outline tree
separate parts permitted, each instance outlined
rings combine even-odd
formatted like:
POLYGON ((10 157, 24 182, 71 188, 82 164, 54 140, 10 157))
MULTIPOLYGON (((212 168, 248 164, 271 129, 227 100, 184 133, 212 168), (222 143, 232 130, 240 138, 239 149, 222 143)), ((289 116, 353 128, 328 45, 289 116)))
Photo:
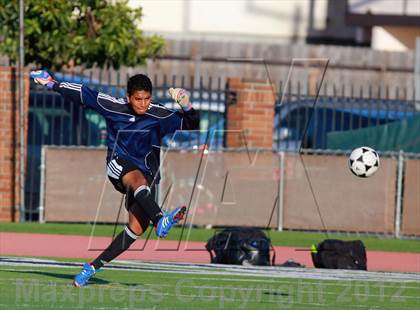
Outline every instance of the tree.
MULTIPOLYGON (((58 70, 67 65, 81 65, 88 68, 93 66, 118 68, 122 65, 131 66, 143 64, 147 58, 155 56, 161 51, 164 45, 164 41, 161 37, 155 36, 146 37, 138 27, 142 14, 142 8, 133 9, 129 7, 126 0, 122 1, 92 0, 25 0, 25 64, 34 64, 43 68, 58 70)), ((18 59, 19 9, 18 0, 0 0, 0 53, 8 56, 12 63, 16 63, 18 59)))

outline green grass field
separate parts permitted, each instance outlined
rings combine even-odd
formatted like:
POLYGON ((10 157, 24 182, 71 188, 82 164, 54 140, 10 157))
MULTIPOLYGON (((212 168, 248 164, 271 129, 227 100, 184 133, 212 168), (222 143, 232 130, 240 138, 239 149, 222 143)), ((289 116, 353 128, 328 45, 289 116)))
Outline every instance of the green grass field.
MULTIPOLYGON (((45 224, 31 223, 24 223, 20 224, 12 223, 1 223, 0 228, 0 232, 16 232, 57 234, 72 235, 89 235, 93 232, 93 236, 112 236, 114 229, 114 225, 98 225, 94 226, 90 224, 72 224, 50 223, 45 224)), ((380 236, 377 237, 340 234, 329 234, 329 238, 335 238, 343 240, 350 240, 359 239, 363 241, 367 250, 405 252, 411 252, 420 253, 420 240, 399 240, 388 237, 380 236)), ((270 231, 269 235, 274 245, 281 246, 307 247, 309 248, 311 244, 315 244, 327 238, 326 235, 321 233, 284 231, 285 232, 270 231)), ((189 235, 186 229, 183 234, 183 241, 188 236, 190 241, 200 241, 205 242, 215 233, 215 229, 207 229, 193 228, 189 235)), ((167 239, 172 240, 179 240, 182 229, 177 227, 173 229, 167 239)), ((118 226, 116 230, 117 233, 123 229, 123 226, 118 226)), ((153 240, 155 236, 153 233, 149 235, 153 240)))
MULTIPOLYGON (((250 272, 243 271, 239 274, 208 271, 196 273, 183 270, 175 273, 145 265, 138 270, 106 270, 97 274, 90 285, 80 290, 71 286, 73 276, 80 271, 80 259, 54 258, 56 262, 77 262, 78 267, 41 266, 3 265, 0 257, 0 309, 199 309, 310 309, 394 309, 411 310, 420 308, 420 281, 388 281, 387 277, 370 279, 360 276, 355 278, 351 276, 338 280, 275 277, 264 274, 251 276, 250 272)), ((52 223, 48 224, 28 223, 20 224, 1 223, 0 232, 15 232, 78 235, 89 235, 93 232, 94 236, 112 236, 114 229, 113 225, 67 224, 52 223)), ((338 234, 333 234, 328 237, 343 239, 362 239, 368 250, 420 252, 420 241, 338 234)), ((275 245, 286 246, 307 247, 326 238, 325 234, 304 232, 284 232, 270 231, 269 235, 275 245)), ((215 229, 201 229, 193 228, 189 235, 189 240, 206 242, 214 233, 215 229)), ((168 238, 178 240, 181 234, 181 228, 175 228, 168 238)), ((123 226, 118 226, 116 232, 120 231, 123 226)), ((186 230, 183 237, 187 236, 186 230)))
POLYGON ((97 275, 89 286, 79 289, 71 286, 72 277, 79 270, 75 268, 24 266, 0 266, 0 309, 144 309, 294 309, 388 309, 409 310, 418 309, 420 304, 420 282, 365 281, 361 280, 349 281, 342 281, 257 277, 224 275, 175 273, 139 271, 108 270, 97 275))

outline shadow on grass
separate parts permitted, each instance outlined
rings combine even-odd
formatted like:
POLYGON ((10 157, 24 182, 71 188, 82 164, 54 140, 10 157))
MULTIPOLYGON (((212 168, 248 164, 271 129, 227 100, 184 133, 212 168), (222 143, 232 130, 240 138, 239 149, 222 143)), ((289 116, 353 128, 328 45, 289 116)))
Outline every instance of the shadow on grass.
MULTIPOLYGON (((25 271, 9 270, 2 270, 2 272, 20 273, 25 274, 32 274, 62 279, 73 281, 74 275, 58 273, 43 271, 23 270, 25 271)), ((89 283, 92 284, 102 285, 112 283, 106 280, 95 278, 93 278, 89 280, 89 283)))
POLYGON ((262 294, 266 295, 279 296, 287 297, 292 295, 289 295, 291 294, 280 292, 266 291, 262 294))

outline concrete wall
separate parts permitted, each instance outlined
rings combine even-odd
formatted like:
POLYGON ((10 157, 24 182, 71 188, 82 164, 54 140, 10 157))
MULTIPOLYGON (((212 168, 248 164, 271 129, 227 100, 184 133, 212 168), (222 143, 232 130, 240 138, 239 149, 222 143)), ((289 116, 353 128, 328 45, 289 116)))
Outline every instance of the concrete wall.
MULTIPOLYGON (((396 159, 382 158, 380 170, 373 176, 365 179, 353 176, 349 170, 346 156, 306 155, 302 157, 286 153, 283 167, 279 154, 259 151, 237 152, 222 152, 209 149, 205 155, 199 151, 183 152, 162 152, 162 179, 160 187, 160 206, 170 209, 191 203, 187 223, 202 226, 252 226, 277 228, 279 220, 283 228, 291 229, 386 233, 395 233, 396 159), (283 179, 284 193, 283 200, 278 200, 283 179), (303 168, 305 163, 310 183, 303 168), (281 214, 279 207, 282 203, 283 207, 281 214), (315 196, 311 192, 311 185, 315 196)), ((127 216, 123 207, 117 220, 122 195, 113 189, 105 174, 105 162, 97 159, 105 158, 105 149, 71 149, 48 147, 46 159, 45 215, 46 221, 83 222, 124 222, 127 216)), ((418 160, 409 163, 411 172, 406 177, 404 185, 404 199, 402 232, 412 235, 420 235, 420 227, 416 221, 419 216, 417 171, 412 166, 419 167, 418 160)))
POLYGON ((396 160, 381 158, 381 167, 373 177, 364 179, 355 177, 348 169, 348 159, 344 156, 301 155, 286 155, 285 164, 287 171, 285 178, 284 227, 291 229, 306 229, 317 230, 390 233, 394 232, 395 208, 396 160), (312 189, 316 198, 312 197, 312 189), (305 166, 308 174, 306 179, 305 166))
POLYGON ((133 0, 128 3, 133 7, 142 6, 144 14, 140 27, 147 32, 161 34, 166 37, 201 38, 216 38, 223 41, 246 41, 277 40, 288 42, 305 40, 309 26, 309 18, 310 10, 313 10, 313 24, 319 28, 325 26, 327 1, 314 1, 315 5, 311 7, 311 0, 284 0, 280 1, 242 0, 227 0, 221 1, 199 0, 171 0, 137 1, 133 0))
POLYGON ((405 169, 404 184, 409 185, 404 187, 404 191, 403 212, 401 230, 403 234, 409 234, 420 235, 420 189, 419 191, 420 183, 420 160, 407 160, 405 164, 405 169))
POLYGON ((73 149, 59 148, 57 149, 46 147, 45 156, 46 167, 45 172, 45 221, 70 222, 125 222, 128 218, 123 204, 121 211, 120 218, 117 219, 121 204, 123 195, 116 191, 107 179, 105 165, 106 149, 73 149))
POLYGON ((378 0, 368 1, 352 0, 348 0, 349 10, 351 13, 366 14, 368 13, 373 14, 385 14, 402 15, 420 15, 420 8, 419 4, 417 0, 378 0))
POLYGON ((372 28, 372 48, 374 49, 388 51, 400 51, 415 50, 415 45, 416 37, 420 37, 420 27, 408 27, 386 26, 377 26, 372 28))

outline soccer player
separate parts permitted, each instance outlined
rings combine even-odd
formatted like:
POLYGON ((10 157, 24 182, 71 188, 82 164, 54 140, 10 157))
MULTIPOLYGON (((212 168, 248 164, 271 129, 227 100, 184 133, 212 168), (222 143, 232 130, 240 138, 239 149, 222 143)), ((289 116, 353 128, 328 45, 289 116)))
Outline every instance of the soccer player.
POLYGON ((91 89, 84 85, 55 81, 46 70, 39 70, 29 73, 35 82, 57 92, 73 101, 98 112, 105 118, 107 126, 107 143, 108 149, 106 161, 107 165, 106 170, 110 181, 118 191, 126 195, 126 207, 129 217, 129 221, 125 228, 112 242, 107 249, 98 256, 93 262, 84 264, 81 272, 75 276, 73 284, 77 287, 85 286, 98 269, 115 258, 130 247, 137 238, 144 233, 151 221, 155 228, 156 235, 161 238, 166 237, 172 226, 182 220, 186 211, 186 207, 176 208, 170 213, 164 213, 155 201, 155 186, 159 179, 159 148, 161 139, 164 135, 173 133, 177 130, 191 130, 199 128, 199 114, 193 108, 189 100, 188 92, 180 88, 169 88, 169 94, 181 107, 181 111, 172 111, 159 104, 152 102, 152 83, 146 75, 138 74, 130 77, 127 83, 127 97, 118 99, 91 89))

